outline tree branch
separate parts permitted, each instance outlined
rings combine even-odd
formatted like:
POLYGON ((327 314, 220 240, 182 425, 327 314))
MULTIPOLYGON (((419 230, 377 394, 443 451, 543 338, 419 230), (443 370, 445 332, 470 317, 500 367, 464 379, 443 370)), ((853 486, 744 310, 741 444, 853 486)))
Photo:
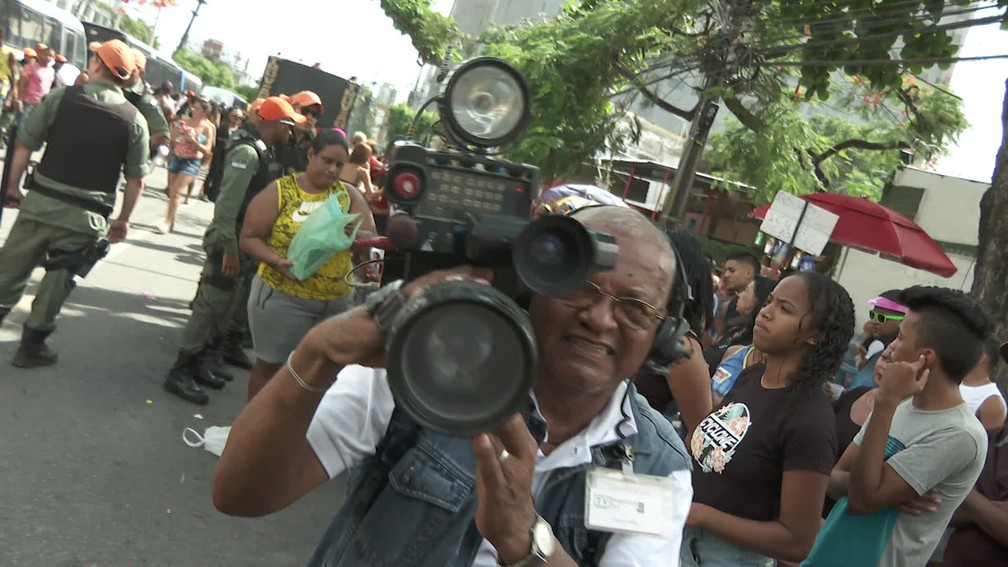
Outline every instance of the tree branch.
POLYGON ((685 110, 671 104, 664 100, 655 93, 644 87, 639 87, 639 92, 652 103, 659 108, 684 119, 688 121, 692 121, 696 114, 699 106, 695 106, 689 110, 685 110))
POLYGON ((904 103, 908 112, 913 115, 917 122, 917 131, 921 133, 926 133, 928 129, 928 123, 925 117, 916 105, 913 99, 913 96, 909 89, 900 88, 895 90, 895 94, 900 101, 904 103))
POLYGON ((723 101, 727 109, 745 126, 749 129, 755 132, 762 131, 766 126, 764 122, 747 108, 742 103, 737 97, 723 97, 723 101))
POLYGON ((901 143, 896 141, 886 142, 874 142, 858 139, 849 139, 838 143, 822 153, 817 155, 810 153, 813 164, 818 168, 819 164, 844 150, 851 148, 876 151, 897 149, 901 147, 901 143))

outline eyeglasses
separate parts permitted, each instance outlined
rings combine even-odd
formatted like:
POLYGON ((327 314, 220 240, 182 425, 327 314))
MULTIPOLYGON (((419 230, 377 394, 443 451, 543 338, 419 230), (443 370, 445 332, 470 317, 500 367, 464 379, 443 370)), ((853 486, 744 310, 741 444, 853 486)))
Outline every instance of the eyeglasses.
POLYGON ((318 118, 320 114, 318 110, 314 109, 310 109, 304 108, 306 109, 301 109, 300 113, 307 118, 318 118))
POLYGON ((586 281, 582 289, 559 300, 564 304, 579 310, 586 309, 594 305, 599 296, 607 297, 613 301, 613 307, 614 315, 618 322, 634 330, 647 330, 666 317, 654 306, 642 300, 629 297, 617 297, 605 292, 597 285, 590 281, 586 281))
POLYGON ((869 314, 869 319, 878 323, 883 324, 889 321, 902 321, 905 317, 905 315, 893 315, 880 313, 870 309, 869 314))

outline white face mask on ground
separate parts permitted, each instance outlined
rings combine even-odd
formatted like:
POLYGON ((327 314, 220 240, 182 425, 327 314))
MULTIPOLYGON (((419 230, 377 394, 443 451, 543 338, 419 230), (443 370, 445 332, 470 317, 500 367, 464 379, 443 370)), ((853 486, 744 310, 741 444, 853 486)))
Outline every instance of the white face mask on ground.
POLYGON ((225 447, 230 431, 231 427, 211 426, 206 429, 202 435, 197 431, 191 428, 186 428, 183 433, 183 439, 186 444, 191 447, 197 448, 201 447, 207 451, 219 457, 225 447))

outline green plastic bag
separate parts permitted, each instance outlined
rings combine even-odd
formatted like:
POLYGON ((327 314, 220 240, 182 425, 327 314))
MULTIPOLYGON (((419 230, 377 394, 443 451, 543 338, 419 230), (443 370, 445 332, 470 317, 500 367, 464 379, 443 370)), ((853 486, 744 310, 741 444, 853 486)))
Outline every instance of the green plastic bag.
POLYGON ((295 263, 290 271, 297 278, 302 281, 312 276, 334 255, 350 248, 363 220, 360 214, 343 212, 337 193, 332 195, 301 224, 288 249, 287 258, 295 263), (346 228, 352 226, 348 235, 346 228))

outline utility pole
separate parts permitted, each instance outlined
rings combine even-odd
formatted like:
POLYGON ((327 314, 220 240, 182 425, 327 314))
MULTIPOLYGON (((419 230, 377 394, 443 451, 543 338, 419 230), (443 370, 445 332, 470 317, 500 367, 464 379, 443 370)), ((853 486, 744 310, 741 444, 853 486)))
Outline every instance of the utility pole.
POLYGON ((191 28, 198 15, 200 9, 206 2, 206 0, 197 0, 197 5, 191 14, 193 14, 176 50, 173 52, 173 56, 182 50, 186 45, 191 28))
POLYGON ((727 0, 726 13, 723 20, 722 30, 714 39, 711 52, 706 54, 705 71, 706 76, 687 139, 672 185, 673 189, 664 203, 662 214, 667 225, 675 225, 681 223, 693 185, 698 161, 703 152, 710 131, 719 108, 720 94, 717 90, 722 86, 725 80, 733 72, 734 56, 733 51, 735 42, 741 32, 744 21, 749 12, 750 0, 727 0))
POLYGON ((672 185, 674 190, 672 199, 666 199, 663 209, 663 218, 681 220, 686 208, 695 176, 697 163, 703 152, 712 125, 719 109, 716 99, 702 95, 689 132, 676 172, 672 185))

